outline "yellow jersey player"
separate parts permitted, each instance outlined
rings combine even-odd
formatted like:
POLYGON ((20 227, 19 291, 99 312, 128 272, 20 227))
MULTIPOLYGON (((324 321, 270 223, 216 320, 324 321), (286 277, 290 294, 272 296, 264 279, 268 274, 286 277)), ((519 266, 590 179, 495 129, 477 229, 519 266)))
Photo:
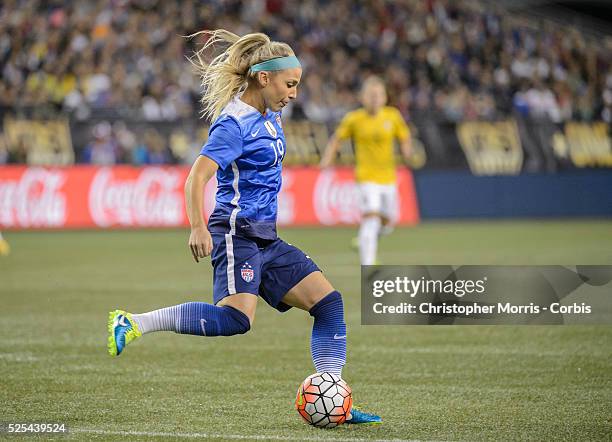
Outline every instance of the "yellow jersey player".
POLYGON ((379 77, 371 76, 365 80, 361 90, 360 99, 363 107, 348 113, 344 118, 329 141, 321 161, 321 167, 330 167, 333 162, 342 140, 351 139, 355 148, 356 164, 356 178, 361 194, 361 209, 362 215, 358 238, 361 265, 372 265, 376 263, 376 259, 379 235, 390 233, 397 217, 397 186, 396 165, 394 153, 394 141, 398 139, 403 157, 408 160, 411 150, 410 132, 399 111, 394 107, 386 106, 387 96, 384 83, 379 77))
POLYGON ((0 256, 5 256, 9 255, 10 251, 10 247, 8 243, 3 237, 1 231, 0 234, 0 256))

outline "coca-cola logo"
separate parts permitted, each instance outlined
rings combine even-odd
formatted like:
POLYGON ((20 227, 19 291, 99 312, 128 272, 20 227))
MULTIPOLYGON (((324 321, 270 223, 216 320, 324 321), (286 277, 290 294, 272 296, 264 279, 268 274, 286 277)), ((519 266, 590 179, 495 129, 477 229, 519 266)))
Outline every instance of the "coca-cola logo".
POLYGON ((318 176, 313 194, 314 207, 317 218, 322 224, 329 225, 340 223, 352 224, 360 222, 359 196, 358 186, 350 176, 343 177, 334 170, 324 170, 318 176))
POLYGON ((176 171, 159 168, 145 168, 133 179, 118 178, 111 168, 102 168, 96 174, 91 185, 89 195, 89 208, 92 219, 98 226, 107 227, 115 225, 128 226, 177 226, 183 224, 183 179, 182 174, 176 171))
POLYGON ((25 171, 18 180, 6 181, 0 181, 0 225, 8 227, 53 227, 62 226, 66 219, 66 197, 61 188, 66 179, 62 170, 49 170, 41 168, 30 168, 25 171))

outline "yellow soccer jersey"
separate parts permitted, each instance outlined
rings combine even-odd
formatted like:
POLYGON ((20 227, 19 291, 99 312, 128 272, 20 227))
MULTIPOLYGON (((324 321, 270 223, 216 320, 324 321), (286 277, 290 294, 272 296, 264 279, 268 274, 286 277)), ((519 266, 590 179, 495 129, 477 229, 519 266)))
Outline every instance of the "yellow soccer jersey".
POLYGON ((394 149, 394 139, 404 140, 410 136, 409 130, 400 113, 396 108, 387 106, 381 109, 375 116, 371 115, 363 108, 350 112, 344 117, 336 131, 336 138, 341 139, 352 139, 355 148, 356 162, 356 181, 361 182, 372 182, 382 184, 393 184, 396 180, 394 149))

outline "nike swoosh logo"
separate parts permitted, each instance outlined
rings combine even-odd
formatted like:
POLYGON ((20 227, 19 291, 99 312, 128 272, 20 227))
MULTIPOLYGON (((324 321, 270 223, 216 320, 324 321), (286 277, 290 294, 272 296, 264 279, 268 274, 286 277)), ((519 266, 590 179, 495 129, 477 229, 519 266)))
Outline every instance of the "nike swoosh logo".
POLYGON ((121 316, 118 322, 119 325, 122 326, 127 326, 127 324, 125 322, 125 317, 123 316, 121 316))
POLYGON ((258 128, 255 132, 251 132, 252 137, 256 137, 260 130, 260 128, 258 128))
POLYGON ((205 319, 201 318, 200 321, 202 331, 204 336, 206 336, 206 334, 205 325, 207 321, 205 319))
POLYGON ((346 335, 339 336, 338 334, 335 334, 334 337, 335 340, 344 339, 346 339, 346 335))

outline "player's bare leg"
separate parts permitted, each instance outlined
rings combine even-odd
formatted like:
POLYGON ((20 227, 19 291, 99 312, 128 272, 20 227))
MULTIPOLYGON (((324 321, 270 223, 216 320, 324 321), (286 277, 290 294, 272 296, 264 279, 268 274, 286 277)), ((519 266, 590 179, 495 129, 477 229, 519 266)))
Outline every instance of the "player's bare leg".
POLYGON ((293 307, 299 308, 303 310, 308 311, 322 299, 330 293, 334 291, 334 288, 321 272, 313 272, 300 281, 300 282, 289 291, 282 300, 282 302, 293 307))
POLYGON ((257 304, 258 296, 248 293, 238 293, 224 298, 217 303, 217 306, 230 306, 246 315, 248 317, 251 327, 253 326, 255 318, 255 313, 257 304))

